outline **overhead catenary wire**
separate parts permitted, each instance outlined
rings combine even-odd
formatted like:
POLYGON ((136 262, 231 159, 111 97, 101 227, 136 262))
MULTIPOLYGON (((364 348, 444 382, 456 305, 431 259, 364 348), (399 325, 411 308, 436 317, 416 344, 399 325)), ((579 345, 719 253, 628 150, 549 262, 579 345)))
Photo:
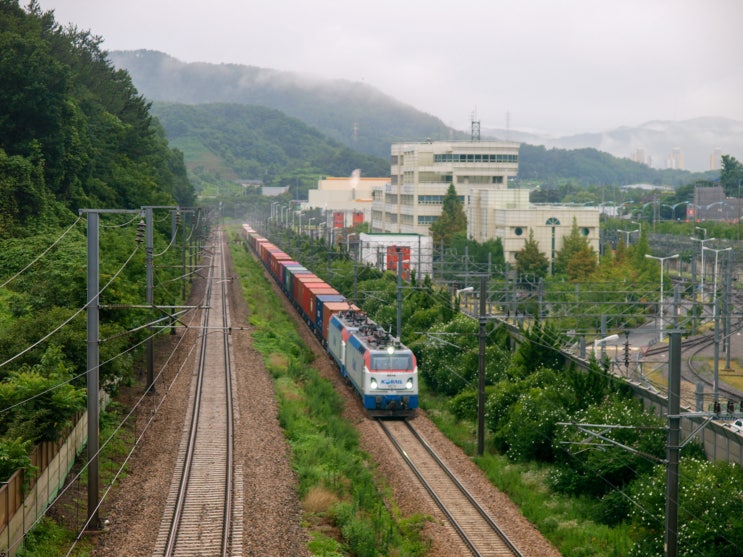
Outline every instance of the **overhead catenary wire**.
MULTIPOLYGON (((88 300, 85 305, 78 309, 73 314, 54 329, 38 340, 21 351, 0 363, 1 368, 14 361, 38 346, 50 338, 86 310, 91 304, 92 300, 88 300)), ((99 290, 94 299, 104 292, 119 276, 131 261, 139 248, 136 246, 127 259, 118 270, 114 273, 109 281, 99 290)))

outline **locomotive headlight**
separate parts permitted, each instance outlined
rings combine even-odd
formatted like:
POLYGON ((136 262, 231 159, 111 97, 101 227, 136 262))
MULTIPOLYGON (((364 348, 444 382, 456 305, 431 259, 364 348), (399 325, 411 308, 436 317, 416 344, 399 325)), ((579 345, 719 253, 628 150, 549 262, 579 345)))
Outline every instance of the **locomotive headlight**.
POLYGON ((408 378, 406 382, 406 389, 411 390, 412 390, 413 386, 413 381, 412 377, 410 378, 408 378))
POLYGON ((394 346, 390 345, 389 345, 386 350, 388 354, 388 355, 392 355, 394 352, 394 346))
POLYGON ((377 380, 373 378, 370 381, 370 390, 376 390, 377 388, 377 380))

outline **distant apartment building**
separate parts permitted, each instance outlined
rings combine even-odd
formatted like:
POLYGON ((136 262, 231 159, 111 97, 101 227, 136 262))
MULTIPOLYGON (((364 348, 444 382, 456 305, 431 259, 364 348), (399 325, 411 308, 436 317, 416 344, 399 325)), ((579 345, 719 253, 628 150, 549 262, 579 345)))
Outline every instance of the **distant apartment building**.
POLYGON ((710 156, 710 163, 709 170, 715 171, 716 170, 720 170, 722 166, 722 149, 718 147, 714 149, 713 153, 710 156))
POLYGON ((680 148, 674 148, 671 152, 668 157, 666 166, 668 169, 683 170, 684 168, 683 154, 680 148))
POLYGON ((636 148, 632 155, 631 159, 635 162, 646 165, 650 166, 650 164, 648 156, 643 148, 636 148))
POLYGON ((574 222, 598 253, 599 243, 599 209, 592 207, 582 207, 529 204, 529 190, 508 187, 518 172, 518 143, 498 141, 427 141, 429 142, 392 144, 391 149, 391 178, 388 184, 373 190, 371 226, 373 232, 380 233, 413 234, 430 235, 429 226, 439 218, 447 190, 452 183, 462 203, 467 217, 467 236, 479 242, 501 237, 507 261, 513 262, 532 231, 542 250, 551 260, 562 245, 562 238, 570 233, 574 222))

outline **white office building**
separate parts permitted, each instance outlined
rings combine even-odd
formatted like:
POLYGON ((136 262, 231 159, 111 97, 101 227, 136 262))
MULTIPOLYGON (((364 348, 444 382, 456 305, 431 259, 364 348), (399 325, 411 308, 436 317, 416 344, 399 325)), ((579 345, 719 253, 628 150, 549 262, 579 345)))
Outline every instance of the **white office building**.
POLYGON ((574 221, 597 253, 599 249, 599 208, 556 205, 534 205, 529 202, 529 190, 509 188, 509 183, 518 173, 518 143, 501 141, 430 142, 393 144, 391 148, 391 178, 389 184, 374 188, 371 215, 372 232, 430 235, 429 226, 439 218, 447 190, 453 184, 462 203, 467 217, 467 236, 479 242, 501 237, 506 260, 513 263, 517 252, 521 250, 531 230, 541 249, 551 261, 562 246, 562 238, 570 234, 574 221))

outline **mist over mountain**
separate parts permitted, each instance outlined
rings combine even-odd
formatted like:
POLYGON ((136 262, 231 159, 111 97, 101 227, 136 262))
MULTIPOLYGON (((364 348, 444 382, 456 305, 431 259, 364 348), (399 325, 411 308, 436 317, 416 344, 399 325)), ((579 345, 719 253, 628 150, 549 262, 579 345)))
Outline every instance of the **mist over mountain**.
POLYGON ((721 155, 731 155, 739 160, 743 160, 743 122, 719 117, 705 117, 682 121, 651 121, 636 127, 625 126, 612 130, 595 133, 587 133, 561 137, 554 137, 502 129, 483 129, 483 135, 503 138, 551 148, 572 149, 593 148, 620 158, 631 158, 640 151, 644 154, 646 164, 657 169, 669 168, 668 159, 674 149, 680 149, 683 169, 697 172, 710 170, 710 158, 718 148, 721 155))
MULTIPOLYGON (((315 128, 330 138, 358 152, 387 159, 391 143, 405 141, 468 139, 471 133, 449 128, 437 117, 424 113, 389 96, 368 85, 344 80, 330 80, 294 73, 237 64, 184 63, 164 53, 147 50, 109 52, 109 58, 114 65, 127 70, 139 92, 151 101, 190 104, 230 103, 272 108, 315 128)), ((647 180, 657 182, 666 178, 667 160, 673 149, 681 149, 682 169, 702 173, 710 169, 710 157, 715 149, 743 160, 743 123, 728 119, 711 117, 677 122, 652 121, 637 127, 622 127, 614 130, 561 137, 551 137, 516 130, 482 129, 481 136, 565 150, 595 149, 622 159, 630 159, 641 150, 647 166, 631 172, 632 176, 645 175, 647 180)), ((630 183, 631 177, 612 171, 620 183, 630 183)), ((525 173, 534 174, 529 168, 522 168, 525 173)), ((573 176, 585 182, 589 177, 573 176)), ((679 176, 673 182, 683 181, 685 177, 679 176)))
POLYGON ((445 139, 459 135, 449 128, 439 119, 407 105, 365 84, 342 80, 327 80, 300 74, 234 64, 184 63, 164 53, 146 50, 109 52, 109 58, 115 66, 127 70, 139 92, 149 100, 189 104, 228 103, 257 105, 275 109, 297 118, 318 129, 331 138, 363 153, 388 158, 391 142, 418 141, 426 138, 445 139))

